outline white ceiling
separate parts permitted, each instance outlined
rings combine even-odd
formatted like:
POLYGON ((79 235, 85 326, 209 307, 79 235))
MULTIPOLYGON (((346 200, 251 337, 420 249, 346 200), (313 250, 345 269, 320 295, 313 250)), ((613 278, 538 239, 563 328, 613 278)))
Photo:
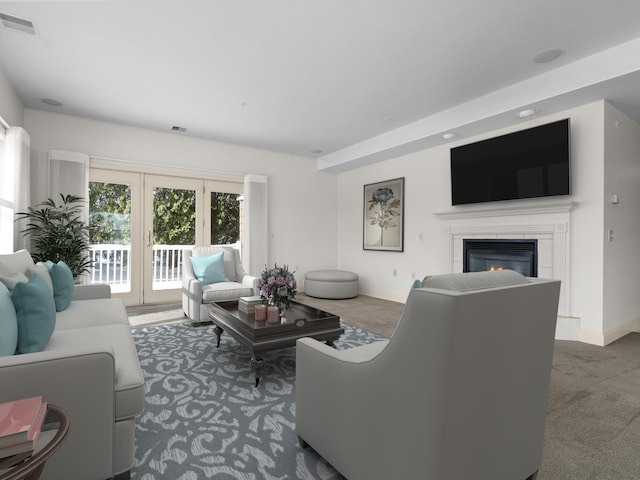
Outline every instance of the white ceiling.
POLYGON ((166 131, 176 125, 188 129, 184 134, 318 158, 318 168, 338 171, 443 142, 440 134, 453 130, 459 138, 518 122, 516 112, 529 107, 545 114, 597 99, 606 99, 640 122, 640 0, 201 0, 167 1, 86 1, 0 2, 0 12, 35 22, 36 36, 0 27, 0 68, 27 107, 166 131), (534 54, 555 47, 564 53, 552 62, 540 64, 531 61, 534 54), (40 101, 43 97, 57 100, 64 105, 52 107, 40 101))

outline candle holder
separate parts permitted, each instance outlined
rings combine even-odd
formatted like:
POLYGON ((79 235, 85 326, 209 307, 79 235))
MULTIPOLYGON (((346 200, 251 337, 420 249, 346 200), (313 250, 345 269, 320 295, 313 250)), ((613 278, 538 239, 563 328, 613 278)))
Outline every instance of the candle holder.
POLYGON ((280 322, 280 316, 279 307, 271 305, 267 307, 267 319, 268 323, 270 323, 275 324, 280 322))
POLYGON ((265 321, 266 319, 267 312, 266 305, 262 304, 257 304, 259 305, 255 305, 255 311, 254 309, 255 315, 255 320, 258 321, 265 321))

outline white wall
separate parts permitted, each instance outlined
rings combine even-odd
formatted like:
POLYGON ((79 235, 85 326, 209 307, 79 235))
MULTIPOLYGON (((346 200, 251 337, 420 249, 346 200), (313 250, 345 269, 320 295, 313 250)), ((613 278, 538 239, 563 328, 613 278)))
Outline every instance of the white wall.
POLYGON ((270 262, 285 263, 297 267, 296 279, 302 280, 306 271, 318 268, 336 268, 337 258, 335 213, 337 209, 336 174, 318 172, 313 159, 189 137, 179 133, 161 132, 25 108, 25 126, 31 137, 32 161, 32 174, 37 177, 36 188, 32 190, 32 201, 42 201, 37 192, 46 192, 47 178, 47 153, 51 148, 84 153, 94 157, 136 162, 159 169, 193 169, 234 174, 255 174, 269 176, 269 196, 270 262))
POLYGON ((15 91, 2 72, 0 72, 0 117, 11 126, 23 126, 24 120, 24 108, 22 103, 15 92, 15 91))
POLYGON ((297 266, 299 281, 309 269, 338 267, 359 273, 362 294, 404 302, 413 278, 442 272, 442 221, 433 213, 464 209, 468 206, 450 207, 449 151, 451 147, 569 117, 571 121, 572 171, 572 201, 577 202, 570 219, 570 314, 578 328, 577 337, 590 343, 605 344, 629 331, 640 322, 640 298, 635 291, 640 273, 635 246, 640 243, 639 188, 640 127, 605 102, 601 101, 556 114, 516 123, 511 127, 338 174, 319 172, 311 159, 131 127, 26 109, 23 121, 32 141, 32 167, 44 172, 47 150, 61 149, 87 153, 92 156, 128 160, 170 168, 180 165, 188 168, 244 174, 251 173, 269 176, 270 208, 269 216, 271 261, 297 266), (362 246, 363 185, 403 176, 405 180, 405 252, 363 251, 362 246), (608 193, 621 193, 622 204, 613 206, 608 203, 608 193), (604 242, 607 228, 614 228, 615 242, 604 242), (616 129, 614 121, 621 118, 624 122, 616 129))
POLYGON ((640 126, 610 105, 606 103, 604 122, 605 158, 603 207, 604 213, 604 330, 613 339, 619 329, 623 332, 640 327, 640 257, 637 250, 640 246, 640 126), (620 203, 612 204, 610 200, 613 193, 620 194, 620 203), (613 241, 608 240, 608 229, 613 230, 613 241))
MULTIPOLYGON (((578 204, 571 213, 570 226, 570 275, 572 288, 570 294, 570 316, 576 317, 580 331, 575 334, 592 343, 601 343, 606 329, 615 327, 615 323, 605 325, 603 318, 604 304, 603 270, 604 266, 604 132, 605 102, 601 101, 563 112, 518 123, 511 127, 472 138, 467 138, 441 146, 339 174, 338 189, 340 209, 338 213, 338 267, 360 273, 362 293, 404 302, 414 275, 419 279, 428 274, 442 273, 442 221, 433 214, 437 212, 460 211, 474 206, 452 207, 450 202, 449 163, 449 149, 452 147, 565 118, 571 118, 572 177, 572 194, 569 199, 578 204), (403 253, 368 251, 362 251, 362 185, 402 176, 406 177, 405 196, 405 248, 403 253), (392 276, 395 268, 399 276, 392 276)), ((621 322, 640 315, 640 307, 635 299, 631 301, 617 298, 617 302, 627 302, 627 307, 617 307, 621 322)), ((624 191, 632 189, 635 181, 628 178, 624 191)), ((630 199, 630 208, 636 207, 637 200, 630 199)), ((620 251, 627 249, 621 244, 620 251)), ((634 135, 628 132, 620 135, 634 135)))

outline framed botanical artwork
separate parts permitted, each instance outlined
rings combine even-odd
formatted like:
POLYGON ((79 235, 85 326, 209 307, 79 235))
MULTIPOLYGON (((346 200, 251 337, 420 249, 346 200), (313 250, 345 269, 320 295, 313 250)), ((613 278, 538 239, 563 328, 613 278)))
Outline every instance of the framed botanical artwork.
POLYGON ((363 212, 363 250, 403 251, 404 217, 404 177, 371 184, 364 185, 363 212))

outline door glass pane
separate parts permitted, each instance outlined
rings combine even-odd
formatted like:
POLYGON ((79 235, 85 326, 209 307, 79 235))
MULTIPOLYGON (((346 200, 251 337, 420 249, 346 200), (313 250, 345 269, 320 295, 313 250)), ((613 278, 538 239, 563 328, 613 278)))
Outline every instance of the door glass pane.
POLYGON ((240 225, 241 202, 239 200, 240 195, 231 193, 215 192, 211 192, 211 244, 233 244, 239 242, 241 234, 240 225))
POLYGON ((131 273, 130 269, 131 249, 131 185, 97 182, 89 182, 89 211, 91 228, 90 235, 90 246, 92 263, 91 274, 91 283, 108 283, 114 293, 131 292, 131 273))
POLYGON ((182 279, 182 249, 194 247, 196 240, 196 191, 188 189, 154 187, 153 194, 153 268, 152 290, 159 290, 180 288, 182 279))

